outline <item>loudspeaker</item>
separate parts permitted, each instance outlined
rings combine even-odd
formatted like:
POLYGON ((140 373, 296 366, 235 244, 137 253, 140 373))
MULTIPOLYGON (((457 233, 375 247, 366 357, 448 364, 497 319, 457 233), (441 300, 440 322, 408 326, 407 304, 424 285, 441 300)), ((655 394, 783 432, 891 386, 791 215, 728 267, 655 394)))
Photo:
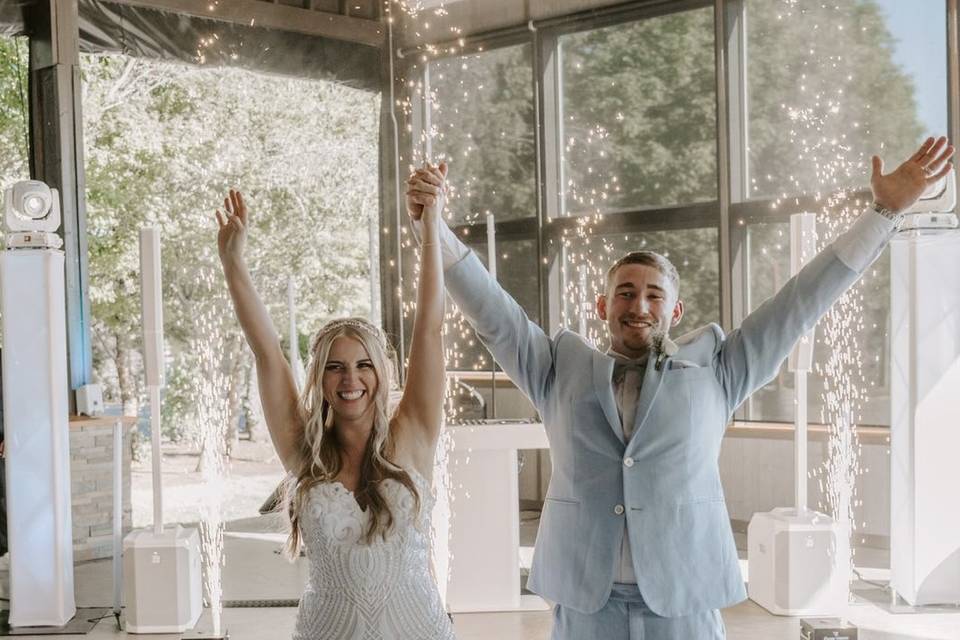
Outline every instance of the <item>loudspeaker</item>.
POLYGON ((181 633, 195 626, 203 610, 200 536, 196 529, 176 525, 158 534, 151 529, 133 531, 124 539, 123 558, 125 601, 125 630, 129 633, 181 633))
POLYGON ((774 614, 791 616, 804 615, 816 616, 837 614, 843 611, 847 603, 849 578, 849 542, 842 527, 828 516, 809 510, 799 513, 795 509, 780 508, 767 512, 754 514, 748 526, 748 591, 750 599, 774 614))
MULTIPOLYGON (((790 270, 791 276, 795 275, 817 254, 816 239, 816 215, 812 213, 799 213, 790 216, 790 270)), ((801 337, 790 354, 788 360, 788 370, 792 372, 797 371, 811 371, 814 346, 815 329, 808 333, 801 337)))
POLYGON ((161 263, 160 232, 156 227, 145 227, 140 230, 140 253, 142 320, 144 347, 144 367, 148 386, 164 387, 163 327, 161 263))

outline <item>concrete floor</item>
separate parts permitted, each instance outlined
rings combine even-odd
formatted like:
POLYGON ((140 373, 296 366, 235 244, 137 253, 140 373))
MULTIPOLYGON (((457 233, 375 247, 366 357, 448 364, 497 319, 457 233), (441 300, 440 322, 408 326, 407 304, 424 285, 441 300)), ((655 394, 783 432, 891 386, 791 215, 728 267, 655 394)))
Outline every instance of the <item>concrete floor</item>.
MULTIPOLYGON (((860 603, 850 606, 847 617, 858 626, 860 640, 957 640, 960 636, 960 611, 934 614, 892 615, 873 605, 860 603)), ((551 629, 551 614, 547 612, 460 614, 453 617, 458 640, 547 640, 551 629)), ((229 608, 224 610, 225 626, 232 640, 256 640, 291 637, 296 611, 294 607, 280 608, 229 608)), ((749 600, 723 612, 728 638, 732 640, 763 640, 800 638, 797 618, 781 618, 772 616, 749 600)), ((101 621, 87 637, 94 640, 144 637, 118 632, 114 619, 110 617, 101 621)), ((179 635, 158 635, 149 637, 159 640, 177 640, 179 635)), ((209 614, 205 613, 198 628, 209 628, 209 614)), ((56 635, 42 637, 70 639, 78 636, 56 635)))
MULTIPOLYGON (((289 564, 276 555, 278 543, 275 535, 245 531, 228 534, 224 584, 224 600, 285 599, 297 600, 305 575, 305 565, 301 562, 289 564)), ((888 591, 862 582, 853 585, 853 597, 845 616, 859 627, 859 640, 960 640, 960 607, 929 608, 919 611, 903 606, 894 614, 888 591)), ((549 638, 552 622, 551 612, 536 612, 465 614, 453 615, 458 640, 545 640, 549 638)), ((233 640, 258 640, 291 637, 296 613, 295 607, 255 607, 251 608, 225 608, 224 613, 225 626, 233 640)), ((773 616, 749 600, 723 611, 729 640, 760 640, 800 638, 798 619, 773 616)), ((110 606, 112 597, 111 562, 107 560, 78 564, 74 573, 78 606, 110 606)), ((857 554, 858 566, 866 580, 884 582, 889 578, 887 552, 861 548, 857 554)), ((127 638, 127 634, 119 630, 111 616, 100 621, 88 636, 91 640, 127 638)), ((209 613, 205 612, 197 628, 209 629, 209 613)), ((155 635, 156 640, 177 639, 179 635, 155 635)), ((0 569, 0 585, 6 586, 6 572, 0 569)), ((79 636, 48 635, 43 638, 75 638, 79 636)), ((742 535, 737 535, 739 547, 745 542, 742 535)))

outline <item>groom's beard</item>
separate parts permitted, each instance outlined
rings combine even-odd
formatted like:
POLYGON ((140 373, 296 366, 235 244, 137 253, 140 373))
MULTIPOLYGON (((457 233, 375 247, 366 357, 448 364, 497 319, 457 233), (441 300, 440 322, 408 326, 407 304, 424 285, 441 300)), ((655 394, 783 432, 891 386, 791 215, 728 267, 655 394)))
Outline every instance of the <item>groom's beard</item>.
POLYGON ((667 336, 667 330, 663 328, 657 327, 651 329, 648 335, 643 339, 628 342, 624 340, 625 346, 638 355, 638 357, 652 353, 659 353, 662 349, 662 345, 667 336))
POLYGON ((668 336, 668 330, 659 328, 652 332, 650 339, 652 353, 659 353, 663 351, 663 344, 668 336))

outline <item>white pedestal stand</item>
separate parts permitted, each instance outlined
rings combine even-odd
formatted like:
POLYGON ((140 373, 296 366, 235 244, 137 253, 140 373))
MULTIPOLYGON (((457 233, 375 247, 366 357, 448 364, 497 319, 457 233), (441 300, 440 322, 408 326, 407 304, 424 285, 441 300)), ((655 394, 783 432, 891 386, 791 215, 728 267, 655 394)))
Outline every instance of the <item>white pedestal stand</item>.
POLYGON ((960 500, 956 494, 960 483, 960 261, 960 231, 910 232, 901 234, 891 242, 891 587, 911 605, 960 603, 960 500))
POLYGON ((3 388, 6 460, 7 511, 10 554, 10 605, 9 626, 64 626, 76 614, 73 574, 70 463, 64 279, 64 252, 54 249, 17 249, 0 252, 0 288, 3 328, 3 388))
POLYGON ((538 423, 494 424, 476 426, 448 426, 454 445, 448 461, 451 499, 450 576, 447 592, 448 610, 453 613, 493 611, 543 610, 548 608, 544 600, 534 595, 521 595, 517 449, 549 448, 543 425, 538 423))

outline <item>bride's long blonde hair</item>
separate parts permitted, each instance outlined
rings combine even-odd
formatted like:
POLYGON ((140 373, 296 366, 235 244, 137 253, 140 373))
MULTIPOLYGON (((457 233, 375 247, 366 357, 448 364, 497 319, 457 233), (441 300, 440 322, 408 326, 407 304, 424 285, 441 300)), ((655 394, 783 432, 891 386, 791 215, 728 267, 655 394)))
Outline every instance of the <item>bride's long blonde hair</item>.
POLYGON ((342 470, 341 446, 334 428, 333 412, 323 393, 322 380, 332 344, 340 337, 354 338, 364 346, 379 380, 374 400, 373 426, 362 461, 358 486, 354 494, 358 504, 370 514, 365 540, 369 545, 378 536, 385 537, 394 524, 394 517, 382 493, 382 482, 388 478, 400 482, 413 494, 417 511, 420 507, 420 496, 409 474, 391 460, 395 453, 395 445, 390 433, 391 408, 389 402, 391 392, 397 389, 396 365, 383 331, 363 318, 344 318, 329 322, 318 331, 311 344, 307 381, 300 398, 300 406, 304 427, 297 465, 286 485, 286 503, 291 529, 287 545, 287 552, 295 558, 302 543, 300 520, 311 488, 320 483, 333 481, 342 470))

